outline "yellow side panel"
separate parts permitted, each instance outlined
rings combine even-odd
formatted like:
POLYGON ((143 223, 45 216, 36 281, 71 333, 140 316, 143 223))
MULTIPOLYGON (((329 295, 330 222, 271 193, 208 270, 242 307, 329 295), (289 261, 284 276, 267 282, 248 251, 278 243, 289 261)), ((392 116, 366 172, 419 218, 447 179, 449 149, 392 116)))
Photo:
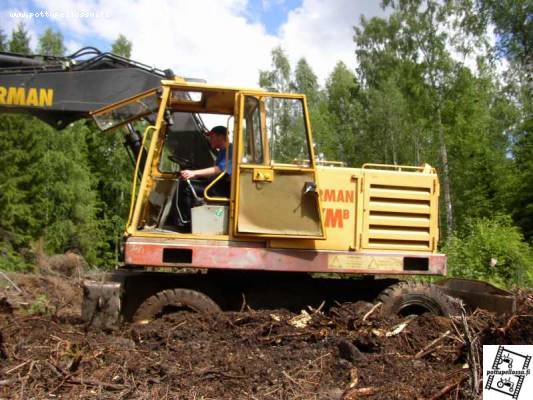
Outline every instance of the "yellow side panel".
POLYGON ((326 240, 319 240, 275 239, 268 241, 271 248, 309 248, 327 250, 355 250, 355 244, 357 192, 358 181, 357 176, 362 170, 351 168, 317 167, 317 178, 322 207, 322 214, 326 231, 326 240))
POLYGON ((300 248, 324 250, 392 252, 435 252, 438 240, 438 206, 439 186, 436 173, 418 170, 410 171, 322 167, 317 167, 317 173, 322 205, 322 213, 328 239, 323 241, 305 240, 270 240, 269 245, 274 248, 300 248))

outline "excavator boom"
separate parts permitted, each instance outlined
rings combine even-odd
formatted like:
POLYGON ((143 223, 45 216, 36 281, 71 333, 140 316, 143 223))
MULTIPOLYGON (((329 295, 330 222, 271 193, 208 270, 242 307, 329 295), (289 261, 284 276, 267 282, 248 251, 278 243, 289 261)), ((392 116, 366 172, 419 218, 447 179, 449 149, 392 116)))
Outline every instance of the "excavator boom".
POLYGON ((84 48, 69 56, 65 57, 39 56, 0 52, 0 110, 5 111, 25 112, 35 116, 58 129, 62 129, 70 123, 83 118, 88 118, 90 112, 147 90, 159 87, 162 79, 171 79, 175 76, 171 70, 162 71, 111 53, 103 53, 94 48, 84 48))
MULTIPOLYGON (((160 88, 162 79, 174 79, 174 74, 171 69, 161 70, 109 52, 102 52, 92 47, 85 47, 71 55, 63 57, 40 55, 27 55, 0 51, 0 112, 13 112, 31 114, 57 129, 63 129, 71 123, 81 119, 90 118, 91 112, 122 100, 135 96, 148 90, 160 88)), ((212 161, 208 143, 203 134, 206 130, 200 117, 196 114, 179 113, 171 116, 169 131, 189 131, 188 137, 183 140, 181 151, 185 154, 195 153, 203 155, 195 160, 194 167, 198 168, 209 165, 212 161)), ((128 130, 125 136, 125 144, 133 154, 132 160, 137 160, 138 153, 142 151, 140 134, 133 129, 132 125, 128 124, 128 130)), ((147 114, 146 119, 153 122, 155 117, 147 114)), ((141 158, 141 172, 143 168, 145 154, 141 158)), ((185 81, 200 81, 197 79, 185 78, 185 81)))

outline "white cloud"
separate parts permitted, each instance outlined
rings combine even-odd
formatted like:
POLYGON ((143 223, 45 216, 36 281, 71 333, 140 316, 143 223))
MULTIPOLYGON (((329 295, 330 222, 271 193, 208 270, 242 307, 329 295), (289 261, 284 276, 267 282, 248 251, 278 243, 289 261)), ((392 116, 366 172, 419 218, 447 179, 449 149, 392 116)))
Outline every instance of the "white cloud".
POLYGON ((84 46, 79 42, 74 40, 67 39, 64 44, 66 49, 66 50, 65 54, 69 55, 74 53, 78 50, 84 46))
POLYGON ((6 36, 6 40, 8 43, 11 38, 12 31, 16 29, 19 23, 23 23, 26 31, 30 37, 30 48, 35 49, 37 46, 38 41, 38 37, 36 29, 34 20, 27 18, 22 17, 18 12, 24 10, 24 8, 11 7, 7 7, 0 11, 0 21, 2 21, 0 28, 6 36))
MULTIPOLYGON (((133 42, 132 59, 161 68, 171 68, 178 74, 185 76, 203 78, 212 83, 257 85, 258 69, 267 67, 269 63, 269 50, 277 44, 277 39, 268 35, 262 25, 248 23, 240 13, 246 6, 244 0, 205 0, 197 2, 185 1, 157 1, 141 0, 137 2, 104 0, 98 1, 83 0, 76 3, 76 10, 86 10, 108 14, 112 18, 65 18, 55 20, 60 26, 78 36, 97 35, 111 42, 121 33, 133 42)), ((41 7, 59 10, 66 9, 73 9, 72 3, 65 0, 38 0, 41 7)))
POLYGON ((281 42, 289 55, 293 64, 301 57, 305 57, 316 73, 322 81, 330 74, 339 59, 353 69, 356 65, 355 52, 355 45, 353 41, 354 32, 353 27, 359 23, 361 13, 370 18, 371 17, 385 14, 381 9, 378 2, 366 1, 342 0, 329 1, 319 0, 304 0, 301 7, 290 12, 288 20, 281 30, 281 42))
POLYGON ((378 4, 373 2, 346 0, 304 0, 301 7, 290 12, 287 21, 280 29, 279 37, 268 34, 264 26, 258 22, 245 18, 248 0, 201 0, 197 1, 141 0, 134 2, 123 0, 80 0, 75 2, 68 0, 34 0, 38 6, 51 11, 64 12, 95 12, 105 15, 99 18, 59 18, 55 20, 69 42, 68 46, 75 42, 86 42, 85 36, 97 36, 111 43, 121 33, 133 42, 133 59, 160 68, 171 68, 181 76, 203 78, 212 83, 257 87, 259 69, 270 69, 270 50, 280 43, 294 63, 301 57, 306 57, 322 82, 331 71, 338 60, 342 60, 351 67, 355 66, 353 27, 358 22, 361 12, 370 17, 380 12, 378 4))

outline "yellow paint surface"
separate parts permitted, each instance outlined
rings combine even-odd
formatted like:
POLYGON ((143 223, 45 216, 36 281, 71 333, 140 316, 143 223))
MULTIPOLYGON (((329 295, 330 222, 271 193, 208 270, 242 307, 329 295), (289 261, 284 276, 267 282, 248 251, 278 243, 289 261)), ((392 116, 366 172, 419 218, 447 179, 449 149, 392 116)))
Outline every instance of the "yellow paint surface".
POLYGON ((359 170, 354 168, 322 167, 317 167, 318 189, 321 201, 323 221, 326 232, 326 240, 290 240, 276 239, 270 241, 270 247, 289 248, 311 248, 325 250, 355 250, 358 191, 358 181, 356 177, 359 170))

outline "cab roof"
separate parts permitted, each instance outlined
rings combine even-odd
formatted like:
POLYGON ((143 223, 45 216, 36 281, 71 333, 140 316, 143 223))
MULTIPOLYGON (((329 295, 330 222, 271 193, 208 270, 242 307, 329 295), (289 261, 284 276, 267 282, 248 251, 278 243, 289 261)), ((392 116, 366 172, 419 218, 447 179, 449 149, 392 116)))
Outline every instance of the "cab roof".
POLYGON ((175 80, 162 80, 161 85, 169 87, 173 91, 180 91, 185 92, 188 96, 172 96, 169 105, 171 109, 178 111, 201 113, 233 114, 236 100, 236 94, 240 92, 250 92, 260 94, 267 92, 262 89, 213 85, 195 82, 185 82, 183 79, 179 78, 175 80))

